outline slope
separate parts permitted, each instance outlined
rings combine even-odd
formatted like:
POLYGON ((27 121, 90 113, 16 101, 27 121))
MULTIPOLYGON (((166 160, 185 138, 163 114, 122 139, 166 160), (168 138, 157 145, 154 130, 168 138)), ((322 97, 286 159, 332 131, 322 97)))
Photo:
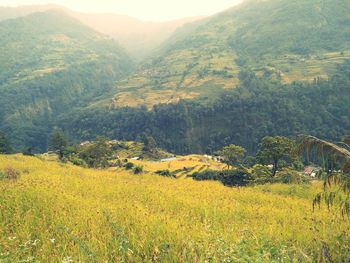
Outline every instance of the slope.
POLYGON ((27 146, 39 145, 39 148, 44 149, 47 141, 46 136, 51 123, 59 113, 69 111, 71 107, 84 105, 92 101, 98 96, 109 90, 115 80, 124 76, 132 69, 132 63, 121 47, 115 41, 96 32, 70 17, 55 11, 48 11, 14 19, 7 20, 0 22, 0 90, 1 94, 0 101, 0 129, 4 131, 11 136, 16 146, 23 146, 25 141, 27 146), (35 137, 35 142, 30 140, 35 137))
POLYGON ((342 0, 331 1, 299 0, 294 1, 280 0, 248 0, 243 3, 231 9, 210 18, 195 22, 179 29, 163 46, 156 57, 145 62, 138 73, 116 85, 115 92, 116 96, 113 101, 105 101, 104 104, 135 106, 144 104, 150 107, 160 102, 165 103, 176 102, 182 98, 202 98, 206 100, 210 97, 215 97, 220 94, 223 89, 232 88, 237 85, 239 72, 243 69, 250 69, 260 76, 264 75, 288 84, 296 80, 309 81, 319 77, 326 78, 334 72, 337 64, 342 63, 345 59, 350 57, 350 12, 350 2, 342 0))
POLYGON ((0 156, 0 171, 17 171, 21 173, 19 180, 8 180, 0 179, 0 259, 4 262, 38 261, 43 262, 194 262, 282 262, 316 262, 330 257, 335 262, 346 262, 349 257, 349 222, 343 219, 337 211, 329 212, 326 207, 312 211, 312 197, 323 188, 320 184, 306 185, 269 185, 257 187, 229 188, 215 182, 197 182, 190 179, 180 180, 165 178, 151 174, 134 175, 124 170, 93 170, 52 162, 45 162, 36 157, 0 156))

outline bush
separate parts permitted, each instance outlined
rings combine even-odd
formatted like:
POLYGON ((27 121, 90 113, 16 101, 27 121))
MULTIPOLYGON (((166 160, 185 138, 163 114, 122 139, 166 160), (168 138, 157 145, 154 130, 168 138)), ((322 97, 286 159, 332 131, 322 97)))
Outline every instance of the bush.
POLYGON ((83 160, 79 158, 75 157, 74 157, 69 160, 73 163, 72 164, 83 167, 87 167, 87 163, 83 160))
POLYGON ((2 171, 0 171, 0 179, 5 180, 18 180, 20 177, 20 172, 17 170, 11 167, 7 167, 2 171))
POLYGON ((220 181, 226 186, 245 186, 251 184, 254 180, 253 176, 245 169, 239 169, 237 170, 232 170, 218 171, 208 170, 201 172, 197 172, 192 175, 193 179, 198 181, 209 180, 220 181))
POLYGON ((276 174, 275 182, 277 182, 285 184, 303 184, 308 183, 310 182, 309 178, 308 178, 294 170, 288 168, 284 168, 276 174))
POLYGON ((139 174, 143 173, 143 169, 144 171, 143 166, 135 166, 133 170, 134 172, 134 174, 139 174))
POLYGON ((128 171, 129 170, 133 169, 134 165, 133 163, 129 162, 128 162, 124 165, 124 169, 125 167, 128 171))
POLYGON ((200 181, 209 180, 213 180, 215 181, 220 180, 220 176, 219 171, 207 170, 206 170, 202 172, 196 172, 192 174, 192 178, 195 180, 200 181))
POLYGON ((254 179, 251 173, 245 169, 240 169, 236 170, 232 170, 222 171, 220 174, 220 179, 222 183, 226 186, 246 186, 253 183, 254 179))
POLYGON ((171 177, 176 178, 175 174, 174 173, 169 171, 170 170, 159 170, 155 172, 157 174, 161 176, 167 177, 171 177))
POLYGON ((271 169, 267 166, 259 164, 257 164, 253 166, 251 172, 254 179, 254 183, 256 184, 260 184, 273 183, 275 179, 272 175, 271 169))

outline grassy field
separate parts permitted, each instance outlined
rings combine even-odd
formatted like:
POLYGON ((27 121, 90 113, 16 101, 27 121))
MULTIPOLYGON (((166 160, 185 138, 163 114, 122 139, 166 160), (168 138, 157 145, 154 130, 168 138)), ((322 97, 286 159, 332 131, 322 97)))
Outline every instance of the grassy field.
POLYGON ((0 156, 0 170, 11 167, 20 171, 21 175, 17 180, 0 180, 0 262, 312 262, 319 261, 350 262, 350 223, 340 217, 339 213, 322 208, 313 212, 311 202, 312 198, 322 187, 318 184, 302 186, 292 185, 270 185, 247 188, 229 188, 215 182, 196 182, 190 179, 179 180, 161 177, 151 174, 134 175, 123 170, 91 170, 54 162, 43 161, 35 157, 24 157, 20 155, 0 156))
POLYGON ((225 168, 224 164, 216 162, 205 157, 200 155, 191 155, 179 157, 175 160, 164 162, 156 162, 141 160, 130 160, 135 164, 143 167, 146 172, 150 172, 152 173, 163 170, 167 170, 175 174, 176 178, 185 178, 191 175, 196 172, 199 172, 210 169, 211 170, 220 170, 225 168))

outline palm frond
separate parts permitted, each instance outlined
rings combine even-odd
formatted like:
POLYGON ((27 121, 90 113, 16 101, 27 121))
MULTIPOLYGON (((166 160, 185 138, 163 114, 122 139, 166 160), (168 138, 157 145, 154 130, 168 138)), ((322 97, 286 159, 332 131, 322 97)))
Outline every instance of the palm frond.
POLYGON ((350 151, 345 148, 324 140, 319 139, 313 136, 301 135, 299 138, 299 147, 298 151, 301 153, 313 151, 320 157, 328 156, 332 158, 332 160, 337 161, 343 163, 343 172, 350 172, 350 151))
POLYGON ((344 136, 342 140, 345 144, 350 145, 350 135, 346 135, 348 136, 344 136))

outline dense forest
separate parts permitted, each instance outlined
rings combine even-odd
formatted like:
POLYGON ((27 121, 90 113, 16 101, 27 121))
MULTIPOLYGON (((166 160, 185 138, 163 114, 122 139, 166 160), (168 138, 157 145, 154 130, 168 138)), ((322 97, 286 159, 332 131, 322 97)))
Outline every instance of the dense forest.
POLYGON ((84 106, 109 90, 115 81, 129 73, 133 66, 130 59, 122 47, 112 39, 96 32, 70 17, 58 11, 48 11, 14 19, 5 20, 0 22, 0 44, 1 48, 0 57, 0 130, 7 134, 10 138, 15 148, 23 150, 25 146, 31 146, 37 151, 45 151, 47 146, 47 137, 51 132, 52 127, 60 114, 65 113, 76 107, 84 106))
POLYGON ((337 140, 350 130, 350 60, 338 67, 337 73, 328 80, 316 80, 312 83, 296 82, 292 84, 284 85, 277 81, 271 80, 267 76, 259 77, 248 71, 241 71, 240 76, 241 83, 238 88, 227 92, 219 99, 209 105, 194 101, 184 100, 177 104, 161 105, 156 106, 150 111, 143 107, 138 108, 98 109, 87 111, 81 110, 62 118, 59 123, 69 136, 77 140, 91 139, 98 135, 102 135, 112 138, 128 140, 138 140, 143 133, 153 137, 157 142, 159 146, 176 153, 205 152, 211 153, 225 145, 232 143, 245 147, 249 153, 254 153, 261 138, 268 135, 277 135, 294 136, 300 134, 309 134, 333 140, 337 140))

